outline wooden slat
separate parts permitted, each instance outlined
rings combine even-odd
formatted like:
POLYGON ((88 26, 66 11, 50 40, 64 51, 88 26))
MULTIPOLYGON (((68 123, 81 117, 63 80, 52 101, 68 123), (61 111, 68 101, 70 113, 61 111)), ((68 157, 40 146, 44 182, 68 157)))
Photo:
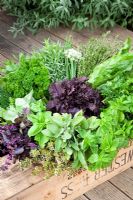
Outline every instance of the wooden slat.
POLYGON ((4 64, 3 63, 7 60, 4 56, 0 54, 0 66, 4 64))
POLYGON ((8 12, 7 12, 0 10, 0 20, 2 20, 8 24, 11 25, 13 25, 14 20, 15 22, 16 17, 9 15, 8 12))
MULTIPOLYGON (((16 191, 16 195, 14 191, 14 196, 13 196, 7 200, 15 200, 38 200, 61 200, 63 199, 68 200, 72 200, 83 194, 87 191, 92 189, 97 186, 116 175, 129 168, 133 163, 133 158, 131 154, 133 150, 133 146, 131 146, 126 149, 121 149, 118 154, 116 158, 113 162, 111 166, 103 170, 100 170, 96 172, 86 171, 84 171, 71 179, 68 179, 66 174, 65 173, 60 176, 54 176, 49 179, 45 181, 42 181, 30 187, 23 189, 21 192, 17 193, 17 189, 16 191)), ((5 188, 9 188, 5 184, 0 191, 0 195, 2 192, 2 195, 7 196, 8 194, 5 188)), ((10 189, 15 190, 16 187, 15 180, 12 184, 12 180, 8 180, 8 184, 13 186, 10 189)), ((19 190, 19 192, 22 184, 23 187, 23 181, 20 182, 19 190)), ((27 179, 30 179, 30 176, 27 176, 27 179)), ((0 178, 0 184, 1 186, 1 181, 3 182, 0 178)), ((111 183, 110 184, 111 186, 115 188, 111 183)), ((17 179, 17 185, 19 181, 17 179)))
POLYGON ((15 56, 19 54, 20 52, 25 53, 26 53, 24 50, 18 47, 12 43, 10 42, 0 35, 0 54, 1 54, 5 57, 9 59, 14 58, 13 55, 15 55, 15 56))
POLYGON ((67 40, 65 39, 71 37, 73 41, 73 45, 75 46, 79 46, 78 45, 86 43, 88 39, 85 37, 76 32, 75 32, 68 28, 63 27, 59 27, 55 29, 49 29, 49 32, 56 36, 58 36, 60 39, 67 40))
MULTIPOLYGON (((23 37, 28 37, 37 42, 41 44, 43 44, 44 40, 46 39, 50 39, 52 41, 57 42, 59 39, 62 43, 64 41, 59 38, 59 37, 52 34, 46 30, 42 29, 40 30, 34 35, 30 32, 29 31, 25 31, 25 36, 23 37)), ((9 16, 4 12, 0 12, 0 20, 4 21, 7 25, 8 23, 9 29, 10 27, 11 25, 12 27, 14 20, 15 22, 15 18, 11 16, 9 16)), ((18 39, 18 36, 17 37, 18 39)))
POLYGON ((86 197, 82 195, 82 196, 79 197, 74 200, 88 200, 90 199, 86 197))
POLYGON ((75 31, 77 32, 81 35, 88 38, 93 36, 94 37, 98 37, 98 36, 103 34, 109 31, 110 33, 109 37, 113 38, 117 36, 118 36, 119 39, 123 41, 127 39, 127 37, 131 37, 129 38, 133 39, 133 32, 125 28, 122 28, 122 27, 118 25, 113 28, 109 30, 107 30, 100 28, 93 31, 88 29, 88 28, 83 29, 80 31, 75 31))
MULTIPOLYGON (((83 35, 81 36, 86 37, 88 38, 94 36, 98 36, 108 31, 108 30, 101 29, 97 29, 93 31, 88 29, 89 28, 86 28, 81 31, 73 31, 67 28, 62 27, 64 28, 62 28, 53 29, 49 30, 49 31, 58 37, 61 37, 63 40, 64 36, 65 36, 65 37, 69 35, 69 33, 72 35, 76 35, 73 37, 77 40, 81 41, 82 39, 83 38, 78 35, 83 35), (77 36, 81 37, 80 38, 80 39, 76 37, 77 36), (79 34, 74 34, 76 32, 79 34)), ((117 26, 115 27, 111 30, 111 34, 112 36, 116 36, 119 35, 119 37, 121 40, 125 40, 128 36, 129 37, 133 38, 133 32, 124 28, 120 27, 121 26, 117 26)), ((4 12, 2 10, 0 13, 0 19, 1 19, 10 25, 12 25, 14 20, 15 20, 15 17, 9 16, 4 12)))
POLYGON ((56 42, 61 41, 59 42, 64 43, 64 40, 63 40, 56 36, 47 31, 47 30, 42 29, 40 30, 34 35, 33 35, 27 31, 26 30, 26 35, 27 35, 33 39, 41 43, 42 44, 45 42, 43 41, 48 39, 53 42, 56 42))
POLYGON ((11 42, 15 45, 22 48, 25 51, 29 53, 33 50, 42 48, 42 45, 38 42, 27 36, 22 36, 24 35, 18 36, 15 38, 14 38, 12 33, 9 30, 10 26, 1 20, 0 21, 0 35, 4 37, 6 39, 11 42))
MULTIPOLYGON (((46 30, 44 30, 44 29, 37 32, 37 34, 33 36, 32 34, 27 31, 26 30, 26 35, 27 35, 33 39, 37 41, 42 43, 44 40, 50 38, 51 41, 57 42, 58 40, 62 42, 62 44, 67 37, 72 37, 73 39, 73 45, 76 46, 79 44, 86 43, 87 40, 85 36, 84 38, 84 33, 83 35, 81 34, 82 30, 79 34, 79 32, 72 31, 71 28, 60 27, 52 29, 46 30)), ((9 16, 4 12, 0 12, 0 19, 5 22, 11 26, 12 26, 14 21, 15 21, 15 17, 9 16)), ((91 31, 89 31, 89 34, 92 36, 94 33, 91 31)), ((95 33, 99 34, 99 33, 97 30, 95 33)))
POLYGON ((103 29, 99 29, 91 30, 89 28, 85 28, 81 30, 75 30, 75 32, 76 32, 83 36, 87 38, 95 37, 99 37, 101 35, 105 32, 107 32, 107 31, 103 29))
POLYGON ((122 200, 132 200, 129 198, 119 190, 110 183, 109 182, 105 182, 105 183, 86 193, 85 196, 88 197, 92 200, 119 200, 117 199, 122 200))
POLYGON ((133 42, 133 32, 129 30, 128 30, 125 28, 119 27, 121 26, 117 26, 111 30, 111 34, 113 38, 113 36, 118 36, 119 38, 120 39, 124 41, 125 40, 129 37, 132 39, 133 42))
POLYGON ((130 168, 124 172, 123 173, 118 175, 110 180, 111 183, 122 191, 126 194, 131 198, 133 198, 133 169, 130 168))
POLYGON ((0 200, 4 200, 10 197, 19 192, 24 190, 24 189, 34 185, 42 180, 42 177, 36 176, 31 175, 32 170, 30 169, 24 171, 18 170, 18 166, 16 165, 8 172, 7 172, 0 174, 0 200), (4 187, 4 191, 3 189, 4 187))

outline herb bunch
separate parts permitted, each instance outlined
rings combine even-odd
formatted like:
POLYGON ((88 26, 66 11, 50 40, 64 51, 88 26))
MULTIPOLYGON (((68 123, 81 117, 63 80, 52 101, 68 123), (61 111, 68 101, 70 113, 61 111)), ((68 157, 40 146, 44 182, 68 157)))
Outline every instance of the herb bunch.
POLYGON ((91 75, 90 76, 89 81, 93 86, 101 91, 102 95, 104 95, 106 98, 107 103, 108 101, 125 94, 130 95, 132 92, 133 87, 132 89, 133 76, 132 72, 133 68, 133 54, 131 51, 130 53, 131 47, 131 41, 129 38, 125 43, 125 44, 118 53, 106 61, 95 67, 91 75))
POLYGON ((5 161, 1 167, 0 168, 1 170, 5 170, 9 168, 7 167, 13 163, 11 162, 15 162, 17 158, 18 159, 23 159, 29 156, 30 154, 30 150, 35 148, 37 147, 35 143, 34 144, 30 138, 29 138, 27 134, 28 126, 22 127, 21 125, 17 124, 11 124, 13 125, 8 125, 0 126, 0 156, 2 156, 6 155, 7 157, 5 161))
MULTIPOLYGON (((49 74, 50 56, 46 62, 42 55, 52 55, 45 52, 37 53, 38 57, 33 58, 33 62, 31 66, 35 66, 35 72, 33 67, 31 71, 31 79, 32 71, 36 81, 36 73, 39 73, 38 69, 42 72, 46 72, 45 76, 41 77, 42 82, 39 86, 39 88, 35 87, 30 93, 22 98, 17 98, 13 100, 7 108, 0 108, 0 118, 1 122, 0 129, 0 156, 7 155, 7 159, 1 169, 6 170, 12 161, 20 158, 22 167, 31 166, 35 166, 35 173, 39 173, 44 170, 45 176, 47 172, 48 177, 59 174, 66 169, 71 173, 80 170, 88 169, 95 170, 106 167, 111 164, 119 149, 127 146, 130 139, 133 139, 133 103, 132 86, 133 54, 130 50, 131 46, 129 38, 123 47, 117 54, 94 68, 89 79, 85 77, 74 78, 70 80, 62 80, 56 83, 56 77, 51 81, 55 82, 50 86, 50 75, 52 78, 52 70, 49 74), (40 100, 36 100, 32 97, 42 89, 41 84, 45 84, 49 82, 44 89, 43 94, 40 100), (47 94, 49 99, 45 101, 47 94), (40 68, 36 67, 41 63, 40 68), (48 62, 48 66, 43 64, 48 62), (103 108, 103 101, 105 106, 103 108)), ((5 70, 6 76, 15 74, 19 69, 17 64, 10 63, 5 70)), ((61 59, 58 57, 57 61, 65 63, 65 52, 61 50, 61 59)), ((76 64, 69 66, 72 77, 75 74, 76 64)), ((6 85, 7 79, 2 77, 1 81, 3 89, 6 85)), ((24 61, 24 70, 30 61, 22 57, 24 61)), ((63 71, 63 77, 65 77, 65 71, 63 71)), ((58 78, 62 78, 61 72, 58 78)), ((52 61, 56 63, 55 59, 52 61)), ((53 57, 55 58, 56 52, 53 57)), ((42 75, 43 73, 38 74, 42 75)))
POLYGON ((68 160, 63 152, 56 152, 55 149, 54 144, 53 142, 49 142, 47 146, 43 149, 37 149, 31 150, 30 155, 30 156, 23 160, 21 160, 20 164, 23 169, 34 166, 33 173, 34 175, 38 175, 38 174, 43 172, 44 176, 45 179, 49 178, 54 175, 59 175, 65 170, 69 172, 69 176, 70 175, 76 172, 74 171, 76 170, 72 169, 71 162, 68 160))
POLYGON ((52 98, 48 103, 46 108, 54 113, 70 113, 73 115, 78 112, 78 111, 83 110, 85 116, 89 117, 95 115, 93 116, 98 116, 100 112, 101 107, 103 106, 102 102, 102 98, 97 90, 92 89, 90 85, 86 83, 87 79, 86 77, 83 77, 79 78, 75 78, 71 80, 65 80, 61 82, 52 84, 49 90, 49 92, 52 98))
MULTIPOLYGON (((59 42, 55 43, 51 42, 48 40, 47 39, 44 43, 44 47, 42 49, 40 53, 40 57, 42 60, 42 61, 49 71, 50 77, 50 78, 52 81, 53 82, 60 81, 66 78, 67 77, 66 66, 66 60, 65 51, 72 47, 72 42, 69 40, 66 41, 63 45, 59 42)), ((68 63, 68 66, 70 66, 70 63, 68 63)))
POLYGON ((111 38, 109 38, 110 34, 108 31, 106 34, 101 36, 102 37, 95 38, 91 38, 88 42, 88 43, 82 46, 81 46, 80 50, 82 53, 82 58, 79 63, 78 66, 78 77, 85 76, 89 78, 89 75, 92 73, 94 68, 101 63, 102 63, 107 60, 111 57, 116 54, 122 45, 120 41, 119 42, 117 38, 114 39, 113 37, 113 43, 111 38))
POLYGON ((7 106, 8 108, 9 102, 9 96, 8 92, 1 88, 0 89, 0 107, 6 108, 7 106))
POLYGON ((38 99, 43 98, 43 97, 48 95, 48 88, 50 84, 50 78, 48 70, 45 66, 41 59, 34 54, 30 57, 31 56, 26 56, 21 54, 19 59, 19 63, 17 64, 13 62, 10 62, 10 67, 9 69, 8 66, 9 66, 8 64, 5 71, 5 75, 0 78, 1 83, 1 87, 6 91, 7 91, 9 95, 13 98, 19 98, 23 97, 27 94, 32 90, 34 91, 34 95, 35 99, 38 99))

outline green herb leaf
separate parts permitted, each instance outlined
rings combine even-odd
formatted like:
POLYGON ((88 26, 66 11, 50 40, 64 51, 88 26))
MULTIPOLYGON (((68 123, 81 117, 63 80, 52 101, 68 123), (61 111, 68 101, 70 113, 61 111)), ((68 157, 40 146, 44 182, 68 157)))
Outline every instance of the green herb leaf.
POLYGON ((85 169, 88 169, 88 166, 85 158, 82 152, 80 151, 78 151, 78 158, 80 162, 85 169))
POLYGON ((92 154, 89 158, 88 161, 92 164, 97 162, 99 159, 99 158, 98 154, 94 153, 96 154, 92 154))
POLYGON ((62 142, 62 140, 58 138, 55 140, 55 151, 58 152, 61 150, 62 142))

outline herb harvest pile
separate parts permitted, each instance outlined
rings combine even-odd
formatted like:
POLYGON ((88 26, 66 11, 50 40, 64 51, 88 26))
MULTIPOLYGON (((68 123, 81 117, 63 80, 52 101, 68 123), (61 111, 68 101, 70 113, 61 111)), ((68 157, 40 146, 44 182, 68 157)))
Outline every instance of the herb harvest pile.
MULTIPOLYGON (((10 61, 1 69, 0 86, 0 157, 4 157, 3 162, 0 166, 0 170, 7 170, 9 166, 19 160, 22 168, 34 166, 34 173, 38 174, 43 171, 45 178, 53 175, 57 175, 66 170, 73 174, 78 170, 95 170, 109 166, 115 157, 119 149, 128 145, 129 140, 133 139, 133 53, 130 51, 132 42, 128 39, 120 50, 113 48, 112 54, 107 48, 100 56, 95 66, 89 66, 91 58, 91 54, 87 56, 81 48, 80 51, 73 49, 70 42, 66 42, 63 47, 59 44, 50 44, 47 40, 42 51, 34 53, 30 56, 20 55, 18 64, 10 61)), ((95 58, 97 51, 93 51, 93 58, 95 58)))

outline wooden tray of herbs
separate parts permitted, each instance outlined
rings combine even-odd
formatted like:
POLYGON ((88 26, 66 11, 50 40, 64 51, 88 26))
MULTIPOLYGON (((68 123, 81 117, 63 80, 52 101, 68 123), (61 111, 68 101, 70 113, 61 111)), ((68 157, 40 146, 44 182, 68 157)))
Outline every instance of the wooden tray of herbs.
MULTIPOLYGON (((96 66, 88 76, 83 68, 84 58, 83 53, 73 49, 65 49, 63 56, 61 67, 65 66, 63 79, 58 81, 48 66, 43 64, 48 61, 41 55, 47 52, 44 47, 43 52, 35 53, 30 56, 21 55, 18 65, 10 61, 1 71, 1 75, 0 80, 2 94, 1 99, 6 99, 7 105, 1 103, 0 112, 0 187, 0 200, 63 200, 61 199, 71 200, 127 169, 133 165, 133 122, 132 118, 133 114, 133 53, 130 51, 131 43, 129 38, 123 47, 114 55, 110 58, 96 66)), ((58 46, 60 49, 65 47, 58 46)), ((62 74, 62 71, 57 72, 62 74)))

